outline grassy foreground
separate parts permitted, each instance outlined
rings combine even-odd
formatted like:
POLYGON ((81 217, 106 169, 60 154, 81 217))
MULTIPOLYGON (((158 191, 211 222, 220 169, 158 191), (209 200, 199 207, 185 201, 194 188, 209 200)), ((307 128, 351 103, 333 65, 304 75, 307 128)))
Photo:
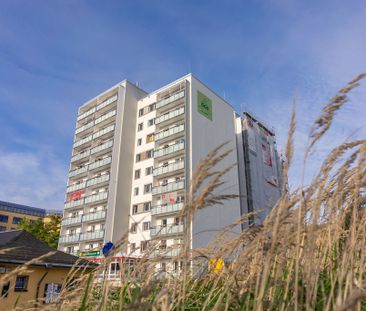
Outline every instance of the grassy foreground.
MULTIPOLYGON (((158 245, 151 245, 144 258, 132 269, 123 270, 119 287, 108 281, 96 283, 95 279, 105 270, 108 260, 91 274, 83 274, 77 286, 62 291, 59 301, 51 305, 41 305, 39 309, 54 310, 286 310, 366 310, 366 216, 365 211, 366 161, 366 139, 342 143, 325 158, 319 171, 310 184, 290 192, 283 185, 283 195, 261 226, 248 227, 238 235, 231 234, 231 229, 243 223, 248 224, 248 214, 218 234, 216 240, 205 249, 190 251, 186 248, 174 261, 183 261, 183 270, 179 276, 160 278, 154 268, 158 259, 151 259, 151 253, 158 245), (207 268, 207 258, 223 258, 231 262, 217 271, 207 268), (192 270, 200 272, 199 277, 192 275, 192 270)), ((212 151, 196 170, 192 180, 184 209, 181 216, 188 221, 193 219, 196 211, 235 197, 235 195, 217 195, 215 190, 222 185, 221 178, 231 167, 218 171, 214 168, 231 151, 225 151, 223 145, 212 151)), ((347 102, 347 95, 366 74, 362 74, 350 82, 333 97, 316 120, 309 135, 308 147, 304 159, 304 167, 319 140, 329 129, 337 111, 347 102)), ((293 137, 295 129, 295 109, 291 117, 282 180, 286 180, 293 153, 293 137)), ((18 306, 21 310, 32 309, 33 305, 30 301, 27 305, 18 306)), ((125 236, 117 246, 116 252, 127 243, 125 236)), ((190 233, 186 227, 184 245, 188 245, 190 233)), ((77 271, 73 271, 70 280, 77 271)))

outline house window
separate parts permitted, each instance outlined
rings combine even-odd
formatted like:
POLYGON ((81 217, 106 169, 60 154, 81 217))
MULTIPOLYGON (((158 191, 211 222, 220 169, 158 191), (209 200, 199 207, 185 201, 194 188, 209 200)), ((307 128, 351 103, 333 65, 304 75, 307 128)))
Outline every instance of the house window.
POLYGON ((46 284, 45 285, 45 289, 44 293, 45 303, 48 304, 56 301, 58 298, 60 294, 62 285, 58 283, 48 283, 46 284))
POLYGON ((154 125, 155 121, 155 119, 151 119, 149 120, 148 121, 148 126, 150 126, 154 125))
POLYGON ((141 154, 137 154, 136 157, 136 162, 140 162, 141 160, 141 154))
POLYGON ((10 281, 6 281, 8 282, 4 282, 3 285, 1 295, 1 297, 5 298, 8 297, 9 290, 10 286, 10 281))
POLYGON ((135 187, 134 190, 134 194, 135 196, 139 195, 139 187, 135 187))
POLYGON ((151 183, 149 184, 144 185, 144 194, 150 193, 152 190, 152 184, 151 183))
POLYGON ((18 217, 13 217, 13 219, 12 223, 15 224, 20 224, 20 223, 22 220, 22 218, 18 217))
POLYGON ((165 240, 161 240, 161 242, 159 248, 165 250, 167 247, 167 241, 165 240))
POLYGON ((143 231, 148 231, 150 228, 150 221, 146 222, 143 222, 143 231))
POLYGON ((133 223, 131 226, 130 231, 130 233, 136 233, 137 231, 137 223, 133 223))
POLYGON ((0 214, 0 222, 8 223, 6 222, 8 222, 8 218, 10 218, 6 215, 0 214))
POLYGON ((135 170, 134 177, 134 179, 139 179, 140 178, 140 174, 141 170, 139 169, 137 170, 135 170))
POLYGON ((144 114, 144 109, 142 108, 140 109, 139 110, 139 116, 143 116, 144 114))
POLYGON ((175 223, 175 225, 179 225, 180 221, 179 217, 175 217, 174 225, 175 223))
POLYGON ((154 141, 154 135, 152 132, 150 135, 149 133, 146 137, 146 143, 149 143, 154 141))
POLYGON ((151 167, 147 167, 145 170, 145 175, 151 175, 153 172, 153 166, 149 166, 151 167))
POLYGON ((142 140, 140 137, 137 141, 137 146, 141 146, 142 142, 142 140))
POLYGON ((27 291, 28 284, 29 278, 29 276, 17 276, 16 278, 16 282, 14 291, 18 292, 21 291, 27 291))
POLYGON ((145 213, 146 211, 150 211, 151 207, 151 202, 145 202, 143 205, 145 213))
POLYGON ((152 158, 153 156, 153 149, 146 151, 146 158, 152 158))
POLYGON ((161 264, 161 270, 162 272, 166 272, 166 263, 164 262, 162 263, 161 264))
POLYGON ((143 123, 139 123, 138 126, 138 131, 142 131, 143 129, 143 123))
POLYGON ((151 104, 148 106, 148 111, 150 112, 155 110, 155 103, 151 104))
POLYGON ((131 243, 130 248, 132 253, 133 252, 136 250, 136 243, 131 243))
MULTIPOLYGON (((0 226, 0 232, 6 231, 7 227, 3 226, 0 226)), ((12 227, 12 229, 13 229, 13 228, 12 227)))
POLYGON ((148 246, 148 242, 150 241, 142 241, 140 247, 140 251, 143 252, 146 250, 147 250, 148 246))
POLYGON ((138 205, 133 205, 132 210, 132 214, 137 214, 138 212, 138 205))
POLYGON ((167 225, 167 219, 162 219, 161 221, 161 225, 162 227, 166 227, 167 225))

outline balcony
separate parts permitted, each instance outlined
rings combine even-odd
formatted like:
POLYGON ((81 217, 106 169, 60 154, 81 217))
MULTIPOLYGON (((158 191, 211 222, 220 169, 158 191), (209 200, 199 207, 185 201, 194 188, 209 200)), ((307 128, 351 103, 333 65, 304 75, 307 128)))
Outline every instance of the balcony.
POLYGON ((113 111, 108 112, 105 114, 95 119, 95 125, 101 124, 99 125, 102 125, 107 123, 111 120, 108 120, 116 115, 116 110, 111 110, 113 111))
POLYGON ((90 150, 87 150, 83 152, 75 155, 71 158, 71 162, 76 162, 82 159, 84 159, 88 157, 89 157, 90 153, 90 150))
POLYGON ((156 109, 159 109, 165 107, 170 104, 182 98, 184 98, 185 94, 185 92, 184 90, 180 92, 175 94, 156 103, 156 109))
POLYGON ((86 241, 95 240, 99 240, 104 238, 104 230, 99 230, 101 231, 88 232, 80 234, 80 241, 86 241))
POLYGON ((184 169, 184 161, 180 161, 168 165, 166 166, 162 166, 154 169, 153 174, 154 178, 156 176, 166 175, 169 173, 174 172, 179 170, 184 169))
POLYGON ((86 186, 88 187, 96 185, 109 181, 109 176, 110 178, 109 174, 104 174, 106 175, 102 175, 98 177, 91 179, 86 182, 86 186))
POLYGON ((68 193, 71 192, 79 190, 85 188, 86 183, 84 182, 80 182, 82 183, 75 184, 68 187, 67 188, 66 192, 68 193))
POLYGON ((93 139, 94 139, 104 136, 109 133, 112 133, 114 131, 115 127, 115 125, 111 125, 93 134, 93 139))
POLYGON ((184 229, 183 223, 178 225, 171 225, 164 227, 155 227, 150 229, 150 233, 151 237, 174 235, 175 235, 183 233, 184 229))
POLYGON ((184 150, 185 146, 184 141, 183 139, 181 142, 168 146, 170 147, 165 147, 157 149, 154 150, 154 158, 158 158, 161 157, 166 156, 179 151, 184 150))
POLYGON ((77 121, 79 121, 89 116, 94 113, 95 113, 96 109, 96 107, 94 107, 90 109, 84 113, 83 113, 77 117, 77 121))
POLYGON ((175 126, 157 133, 156 135, 155 133, 155 141, 158 141, 169 137, 173 138, 172 136, 180 133, 184 131, 184 124, 180 124, 182 125, 175 126))
POLYGON ((96 220, 101 220, 105 219, 106 215, 106 211, 96 211, 98 212, 84 214, 83 217, 83 222, 95 221, 96 220))
POLYGON ((85 204, 89 204, 101 201, 107 199, 108 195, 108 192, 104 191, 106 192, 103 192, 85 197, 85 204))
POLYGON ((153 206, 151 209, 151 215, 162 215, 167 214, 180 212, 182 209, 184 205, 184 203, 179 203, 170 204, 163 206, 161 205, 157 206, 153 206))
POLYGON ((70 235, 61 235, 59 239, 59 243, 61 244, 76 243, 79 241, 79 234, 74 234, 70 235))
POLYGON ((87 165, 85 166, 80 168, 72 171, 70 171, 69 176, 69 178, 74 177, 80 174, 85 173, 88 171, 88 167, 87 165))
POLYGON ((84 131, 93 127, 94 125, 94 121, 92 121, 80 127, 75 130, 75 135, 76 135, 84 131))
POLYGON ((173 246, 176 248, 172 248, 170 247, 166 249, 159 249, 155 250, 151 253, 151 257, 175 257, 179 256, 182 250, 180 247, 176 246, 173 246))
POLYGON ((67 202, 66 204, 65 202, 64 209, 66 209, 82 205, 84 202, 84 198, 80 198, 82 199, 67 202))
POLYGON ((113 140, 110 140, 100 145, 95 147, 90 150, 90 154, 94 155, 103 153, 105 151, 113 146, 113 140))
POLYGON ((183 115, 184 115, 185 110, 184 107, 181 107, 181 108, 171 111, 168 113, 164 114, 160 116, 155 119, 155 125, 158 125, 162 123, 167 121, 171 121, 176 120, 177 117, 183 115))
POLYGON ((116 101, 118 97, 117 94, 113 96, 104 101, 96 107, 96 110, 99 111, 108 106, 116 101))
POLYGON ((89 171, 91 171, 98 168, 104 167, 106 165, 110 164, 112 160, 111 156, 103 159, 90 164, 89 165, 89 171))
POLYGON ((81 146, 87 143, 92 141, 93 137, 94 136, 90 135, 82 139, 75 142, 73 146, 73 148, 76 148, 81 146))
POLYGON ((162 186, 154 187, 152 190, 152 195, 159 195, 163 193, 175 191, 180 190, 185 188, 185 181, 183 180, 179 180, 181 181, 174 181, 162 186))
POLYGON ((64 226, 80 224, 82 220, 82 215, 79 215, 79 216, 67 218, 64 218, 62 221, 62 225, 64 226))

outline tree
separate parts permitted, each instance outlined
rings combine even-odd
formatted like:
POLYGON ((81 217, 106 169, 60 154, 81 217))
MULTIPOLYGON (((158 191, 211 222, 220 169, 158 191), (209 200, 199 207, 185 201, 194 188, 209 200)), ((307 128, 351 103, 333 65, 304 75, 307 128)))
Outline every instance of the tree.
POLYGON ((54 249, 56 249, 58 245, 58 241, 60 233, 61 221, 61 217, 57 215, 52 215, 44 219, 40 218, 34 221, 34 220, 23 219, 19 225, 18 224, 18 229, 27 231, 33 235, 38 239, 44 242, 54 249))

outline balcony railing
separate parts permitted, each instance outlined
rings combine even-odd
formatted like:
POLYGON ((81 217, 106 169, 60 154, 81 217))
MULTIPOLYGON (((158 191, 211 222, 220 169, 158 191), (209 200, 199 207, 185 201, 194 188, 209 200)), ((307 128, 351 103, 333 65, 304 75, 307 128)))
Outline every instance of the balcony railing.
POLYGON ((152 193, 153 195, 157 195, 168 192, 176 191, 182 189, 184 189, 185 185, 185 184, 184 180, 182 180, 178 181, 172 182, 162 186, 155 187, 152 189, 152 193))
POLYGON ((60 244, 73 243, 75 243, 79 241, 79 234, 73 234, 71 235, 64 235, 60 236, 59 241, 60 244))
POLYGON ((176 171, 184 168, 184 161, 178 161, 180 162, 173 163, 166 166, 159 167, 153 170, 153 176, 158 176, 167 173, 176 171))
POLYGON ((106 211, 96 211, 98 212, 84 214, 83 217, 83 222, 98 220, 103 219, 106 217, 106 211))
POLYGON ((92 170, 100 167, 111 163, 112 158, 110 157, 108 157, 103 159, 90 164, 89 165, 89 170, 92 170))
POLYGON ((174 118, 180 115, 184 114, 185 109, 183 108, 185 107, 181 107, 181 108, 171 111, 168 113, 160 116, 155 119, 155 124, 159 124, 163 122, 174 118))
POLYGON ((184 149, 184 141, 182 141, 182 142, 171 145, 168 147, 161 148, 159 149, 155 149, 154 152, 154 158, 156 158, 170 154, 184 149))
POLYGON ((66 204, 65 202, 64 209, 66 209, 82 205, 84 202, 84 198, 80 198, 82 199, 67 202, 66 204))
POLYGON ((108 193, 107 191, 96 194, 92 195, 91 195, 85 198, 85 204, 92 203, 107 199, 108 195, 108 193))
POLYGON ((82 215, 79 215, 79 216, 67 218, 64 218, 62 221, 62 223, 63 227, 65 225, 72 225, 81 223, 82 219, 82 215))
POLYGON ((83 113, 77 117, 77 121, 79 121, 92 114, 96 111, 96 108, 94 107, 90 109, 84 113, 83 113))
POLYGON ((92 240, 103 239, 104 237, 104 230, 99 230, 101 231, 88 232, 80 234, 80 241, 92 240))
POLYGON ((80 182, 82 183, 75 184, 71 186, 67 187, 67 191, 66 191, 67 193, 79 190, 85 188, 86 183, 84 182, 80 182))
POLYGON ((156 103, 156 109, 158 109, 163 107, 175 101, 184 97, 185 93, 186 92, 182 91, 181 92, 174 94, 171 96, 160 101, 156 103))
POLYGON ((94 126, 94 121, 92 121, 80 127, 75 130, 75 134, 78 134, 84 131, 85 130, 90 128, 94 126))
POLYGON ((163 206, 161 205, 157 206, 153 206, 151 209, 151 215, 157 215, 173 213, 180 212, 184 205, 184 203, 180 202, 182 203, 178 203, 170 204, 163 206))
POLYGON ((102 176, 91 179, 86 182, 86 186, 88 187, 98 184, 108 181, 109 181, 109 174, 104 174, 106 175, 100 175, 102 176))
POLYGON ((95 120, 95 125, 96 125, 103 121, 116 115, 116 110, 113 110, 103 115, 96 119, 95 120))
POLYGON ((72 171, 70 171, 69 176, 69 178, 72 177, 76 176, 83 173, 87 172, 88 168, 87 164, 86 166, 80 168, 72 171))
POLYGON ((150 233, 151 237, 156 236, 160 236, 173 235, 183 233, 184 227, 183 223, 178 225, 172 225, 164 227, 155 227, 150 229, 150 233))
POLYGON ((159 249, 154 250, 151 254, 152 256, 150 257, 175 257, 179 256, 182 250, 180 247, 175 246, 175 248, 159 249))
POLYGON ((71 162, 74 162, 87 157, 90 155, 90 150, 87 150, 81 153, 77 154, 71 158, 71 162))
POLYGON ((157 141, 165 138, 170 136, 181 132, 184 131, 184 124, 181 124, 181 125, 173 127, 169 129, 159 132, 156 134, 155 135, 155 141, 157 141))
POLYGON ((79 147, 80 146, 86 143, 91 141, 93 138, 93 136, 91 135, 88 136, 82 139, 77 141, 74 143, 73 148, 79 147))
POLYGON ((115 126, 113 125, 111 125, 93 134, 93 139, 95 139, 108 133, 114 131, 115 126))
POLYGON ((104 101, 96 107, 96 109, 97 111, 111 104, 117 100, 118 96, 116 95, 113 96, 104 101))
POLYGON ((98 152, 102 151, 109 148, 113 146, 113 140, 110 140, 100 145, 95 147, 90 150, 90 154, 94 154, 98 152))

